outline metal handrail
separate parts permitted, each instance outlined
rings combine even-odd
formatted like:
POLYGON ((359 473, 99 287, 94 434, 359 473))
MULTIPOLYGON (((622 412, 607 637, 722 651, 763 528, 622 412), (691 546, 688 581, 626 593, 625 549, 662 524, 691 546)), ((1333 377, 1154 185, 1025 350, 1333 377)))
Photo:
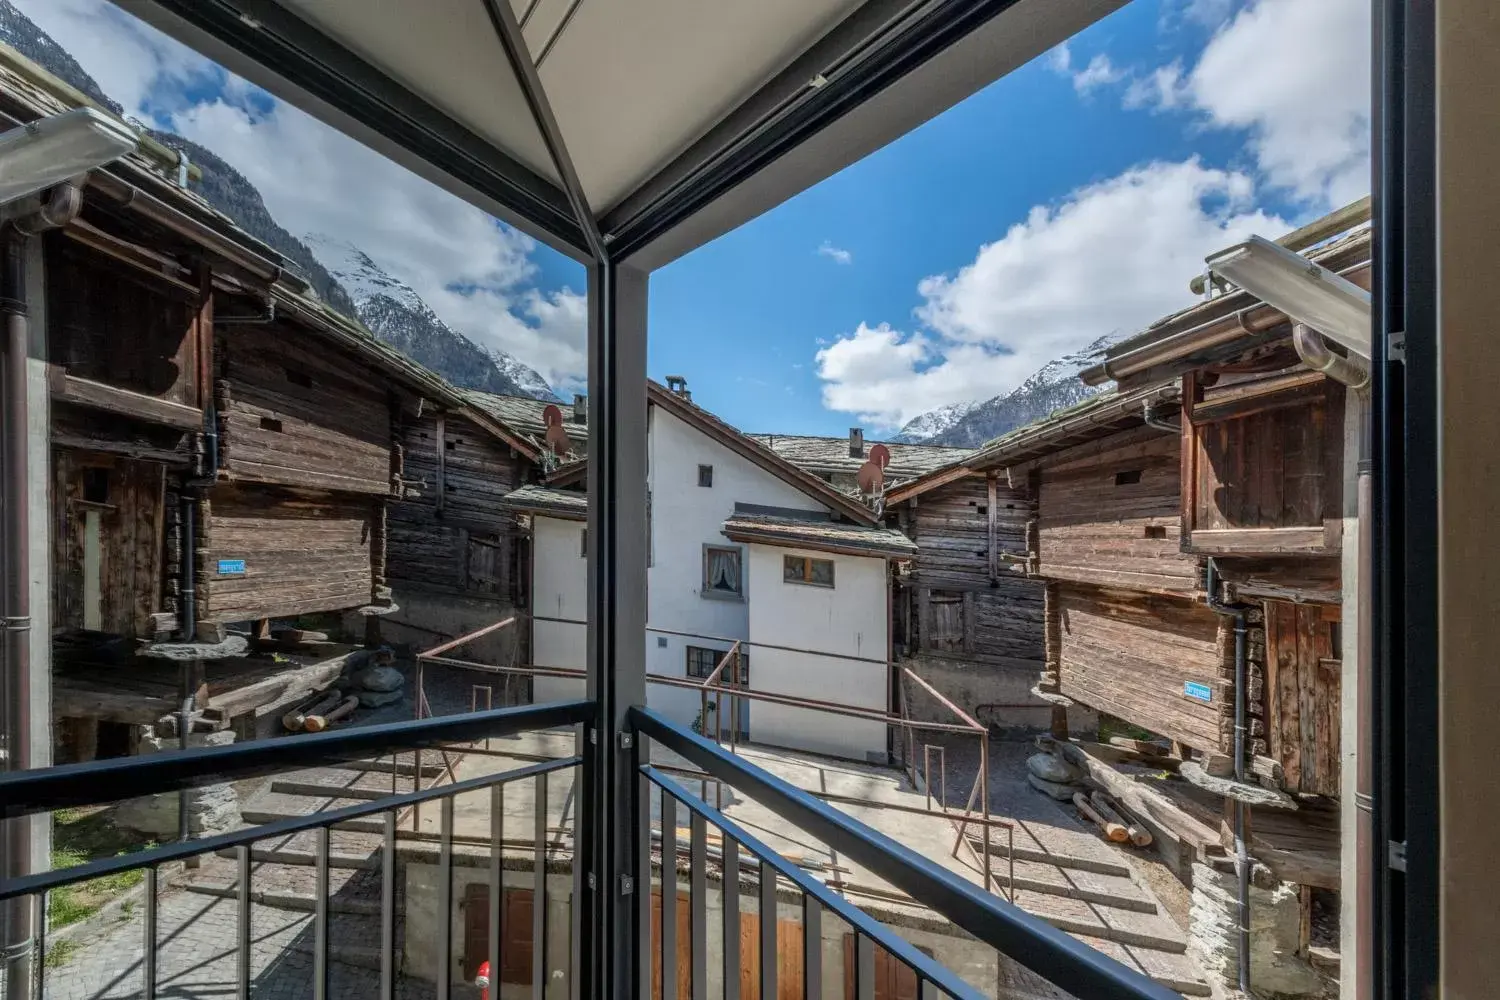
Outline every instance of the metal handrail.
MULTIPOLYGON (((869 938, 955 1000, 984 1000, 985 994, 971 986, 941 963, 921 951, 903 938, 771 848, 710 804, 688 792, 680 783, 650 765, 641 768, 642 774, 693 812, 720 829, 722 834, 774 869, 776 873, 845 921, 852 930, 869 938)), ((730 876, 730 859, 726 849, 724 860, 726 881, 730 876)), ((667 858, 663 857, 663 882, 668 881, 667 858)))
POLYGON ((8 773, 0 777, 0 819, 9 819, 69 807, 100 804, 307 767, 333 764, 363 757, 577 724, 591 720, 595 704, 584 699, 506 708, 479 713, 416 720, 223 746, 164 752, 143 757, 116 758, 8 773))
POLYGON ((59 870, 35 873, 0 882, 0 902, 16 897, 52 890, 122 872, 155 866, 266 840, 333 826, 355 819, 397 811, 415 803, 459 795, 580 765, 583 758, 574 756, 525 766, 504 772, 487 774, 462 781, 303 816, 279 820, 201 839, 171 843, 147 850, 103 858, 59 870))
POLYGON ((1180 1000, 1180 995, 950 871, 778 777, 735 756, 648 708, 632 707, 629 720, 636 731, 749 796, 804 831, 814 835, 983 942, 1073 995, 1094 1000, 1180 1000))

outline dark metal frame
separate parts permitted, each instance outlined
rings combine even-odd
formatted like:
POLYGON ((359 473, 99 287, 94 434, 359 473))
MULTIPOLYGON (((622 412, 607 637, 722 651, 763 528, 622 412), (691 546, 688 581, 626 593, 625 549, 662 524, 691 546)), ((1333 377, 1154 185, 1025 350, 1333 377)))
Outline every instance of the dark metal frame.
POLYGON ((1373 596, 1374 812, 1376 856, 1372 864, 1376 956, 1372 996, 1414 999, 1437 995, 1439 978, 1439 843, 1438 721, 1438 452, 1435 5, 1431 0, 1375 0, 1374 57, 1374 216, 1376 227, 1373 299, 1375 310, 1373 409, 1375 423, 1373 532, 1374 550, 1373 596), (1404 337, 1404 358, 1392 352, 1392 337, 1404 337))

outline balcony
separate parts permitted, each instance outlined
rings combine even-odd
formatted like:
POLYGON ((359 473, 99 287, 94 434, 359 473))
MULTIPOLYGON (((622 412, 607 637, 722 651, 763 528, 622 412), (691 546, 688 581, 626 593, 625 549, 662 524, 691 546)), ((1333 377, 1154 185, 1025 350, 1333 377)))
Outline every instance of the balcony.
POLYGON ((270 818, 244 829, 14 879, 0 885, 0 902, 29 909, 44 929, 48 896, 97 878, 142 873, 103 938, 61 946, 38 934, 45 967, 42 997, 257 995, 472 996, 485 961, 502 998, 591 996, 595 977, 626 976, 634 995, 664 998, 849 996, 858 998, 1028 996, 1167 998, 1173 993, 741 756, 642 707, 630 709, 626 730, 633 779, 604 814, 586 794, 597 704, 581 700, 479 712, 267 741, 14 773, 0 780, 6 819, 267 776, 273 790, 328 782, 322 809, 305 816, 270 818), (924 915, 901 928, 878 919, 783 845, 822 843, 897 890, 905 912, 924 915), (621 833, 629 851, 612 881, 586 860, 592 835, 603 827, 621 833), (487 748, 478 776, 428 783, 442 755, 487 748), (720 790, 759 809, 754 826, 729 816, 720 790), (662 893, 663 858, 674 858, 676 892, 662 893), (924 928, 942 928, 952 946, 922 945, 924 928), (591 949, 612 938, 629 943, 621 952, 599 955, 591 949))

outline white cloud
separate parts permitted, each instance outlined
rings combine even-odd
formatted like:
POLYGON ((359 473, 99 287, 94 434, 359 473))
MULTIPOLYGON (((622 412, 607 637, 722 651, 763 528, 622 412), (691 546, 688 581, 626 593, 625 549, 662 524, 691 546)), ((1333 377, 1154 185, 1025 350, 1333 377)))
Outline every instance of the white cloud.
POLYGON ((1128 333, 1185 304, 1188 278, 1201 269, 1205 254, 1253 233, 1277 236, 1289 225, 1254 208, 1255 182, 1246 174, 1209 168, 1192 158, 1180 163, 1153 163, 1073 192, 1055 206, 1036 206, 998 240, 980 248, 973 261, 954 274, 934 275, 919 283, 918 329, 903 332, 887 323, 864 323, 816 353, 825 407, 855 414, 870 424, 892 427, 953 400, 986 398, 1011 390, 1045 363, 1114 331, 1128 333))
POLYGON ((852 264, 853 258, 852 252, 834 245, 829 241, 825 240, 818 248, 817 252, 821 255, 829 258, 841 265, 847 265, 852 264))
MULTIPOLYGON (((1162 67, 1149 78, 1133 80, 1125 95, 1127 106, 1163 108, 1189 106, 1205 114, 1211 126, 1247 130, 1259 170, 1271 184, 1321 208, 1339 206, 1370 192, 1370 5, 1368 0, 1259 0, 1241 10, 1211 38, 1195 66, 1184 76, 1176 66, 1162 67)), ((1187 9, 1202 17, 1227 16, 1227 3, 1199 0, 1187 9)))
POLYGON ((1071 78, 1076 92, 1084 95, 1099 87, 1117 83, 1127 75, 1125 71, 1114 65, 1109 57, 1103 53, 1097 54, 1081 69, 1074 71, 1071 48, 1065 41, 1049 51, 1046 57, 1049 68, 1054 72, 1071 78))
POLYGON ((563 391, 576 387, 586 375, 586 296, 567 288, 545 291, 535 288, 534 241, 282 101, 275 101, 234 78, 197 91, 224 95, 194 103, 183 96, 190 81, 204 82, 220 72, 212 64, 102 0, 19 0, 18 6, 76 58, 130 114, 169 116, 172 129, 218 153, 259 189, 272 215, 292 233, 323 232, 358 246, 387 271, 409 284, 449 326, 483 346, 498 348, 524 361, 563 391))

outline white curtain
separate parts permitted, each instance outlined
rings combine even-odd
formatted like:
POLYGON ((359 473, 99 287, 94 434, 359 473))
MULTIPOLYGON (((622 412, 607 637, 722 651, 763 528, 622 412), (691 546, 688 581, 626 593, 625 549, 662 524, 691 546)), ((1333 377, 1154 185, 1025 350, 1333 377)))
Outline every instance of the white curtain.
POLYGON ((731 593, 740 593, 740 552, 735 549, 710 549, 707 554, 707 583, 710 590, 731 593))

